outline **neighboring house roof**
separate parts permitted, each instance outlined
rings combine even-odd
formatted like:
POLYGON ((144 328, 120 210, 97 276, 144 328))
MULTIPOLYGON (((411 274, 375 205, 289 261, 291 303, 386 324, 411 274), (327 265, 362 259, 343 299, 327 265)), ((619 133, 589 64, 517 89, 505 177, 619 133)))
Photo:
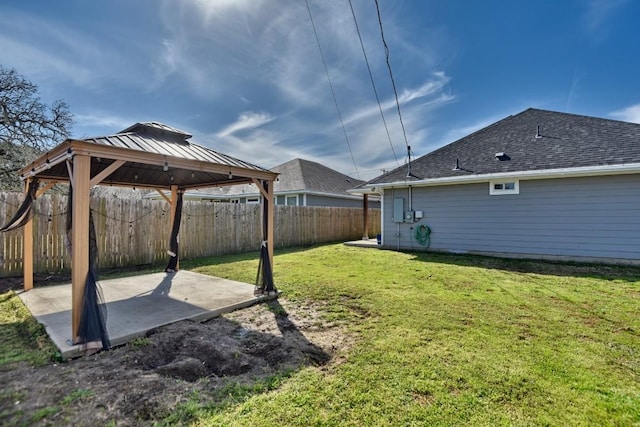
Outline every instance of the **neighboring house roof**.
POLYGON ((271 169, 280 174, 280 179, 275 183, 274 188, 276 192, 289 192, 293 191, 348 195, 347 190, 363 183, 364 181, 352 178, 344 174, 318 163, 302 159, 294 159, 271 169))
MULTIPOLYGON (((357 199, 361 198, 346 191, 365 182, 364 181, 356 179, 315 162, 298 158, 271 168, 272 171, 280 174, 274 185, 274 194, 302 194, 302 193, 344 198, 357 199)), ((252 184, 247 185, 239 185, 186 194, 186 196, 197 194, 197 197, 225 199, 235 197, 245 197, 259 194, 257 187, 252 184)))
POLYGON ((387 184, 403 182, 407 184, 454 183, 504 176, 539 177, 597 174, 640 172, 640 125, 626 122, 529 108, 521 113, 506 118, 412 161, 410 177, 406 165, 373 179, 361 187, 383 187, 387 184))

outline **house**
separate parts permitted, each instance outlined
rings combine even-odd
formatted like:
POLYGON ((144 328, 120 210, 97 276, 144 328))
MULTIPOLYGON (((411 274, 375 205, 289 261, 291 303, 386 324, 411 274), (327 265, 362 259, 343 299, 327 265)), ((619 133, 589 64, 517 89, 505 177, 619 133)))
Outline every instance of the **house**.
MULTIPOLYGON (((353 178, 318 163, 302 159, 294 159, 270 169, 279 175, 274 185, 275 205, 312 206, 353 207, 363 207, 363 200, 362 195, 351 194, 346 191, 364 183, 364 181, 353 178)), ((260 193, 255 185, 250 184, 196 191, 187 191, 184 195, 185 199, 194 200, 207 200, 215 202, 250 203, 260 203, 260 193)), ((369 198, 369 208, 380 208, 379 197, 369 198)))
POLYGON ((640 263, 640 124, 535 109, 529 109, 508 117, 419 158, 404 166, 376 178, 359 187, 360 192, 376 192, 382 196, 382 247, 395 249, 425 249, 457 253, 470 253, 503 256, 596 262, 640 263))

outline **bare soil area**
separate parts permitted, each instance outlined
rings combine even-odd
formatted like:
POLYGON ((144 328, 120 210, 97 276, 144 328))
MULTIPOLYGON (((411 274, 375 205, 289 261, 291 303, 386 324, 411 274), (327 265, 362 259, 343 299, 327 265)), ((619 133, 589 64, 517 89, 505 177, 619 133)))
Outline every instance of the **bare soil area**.
POLYGON ((317 366, 323 369, 340 361, 340 356, 354 341, 340 325, 323 320, 320 307, 290 303, 283 298, 230 313, 203 323, 184 321, 149 331, 147 337, 111 350, 65 362, 38 367, 22 364, 0 368, 0 378, 3 390, 0 394, 0 425, 152 425, 175 413, 182 403, 195 400, 204 405, 221 405, 230 395, 230 390, 267 384, 270 379, 284 376, 305 366, 317 366))

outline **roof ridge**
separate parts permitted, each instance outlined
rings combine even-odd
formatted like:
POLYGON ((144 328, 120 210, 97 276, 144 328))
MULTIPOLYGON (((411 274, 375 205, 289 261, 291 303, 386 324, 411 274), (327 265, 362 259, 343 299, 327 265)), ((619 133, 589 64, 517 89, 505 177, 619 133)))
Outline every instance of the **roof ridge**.
POLYGON ((596 119, 600 120, 627 124, 640 126, 640 123, 631 122, 623 120, 604 117, 594 116, 590 116, 583 114, 570 113, 561 111, 541 109, 530 108, 527 110, 532 110, 544 112, 549 113, 575 117, 579 117, 587 119, 596 119))

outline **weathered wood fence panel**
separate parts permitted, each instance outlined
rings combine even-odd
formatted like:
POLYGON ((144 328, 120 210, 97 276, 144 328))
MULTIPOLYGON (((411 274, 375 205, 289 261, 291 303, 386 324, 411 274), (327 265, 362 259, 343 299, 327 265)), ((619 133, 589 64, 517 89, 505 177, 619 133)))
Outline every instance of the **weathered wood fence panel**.
MULTIPOLYGON (((155 200, 101 198, 91 200, 92 215, 96 229, 100 268, 112 268, 142 265, 161 265, 167 261, 167 249, 170 230, 170 212, 168 202, 155 200)), ((256 204, 239 204, 184 201, 180 235, 180 257, 186 259, 258 250, 262 239, 261 206, 256 204)), ((281 248, 358 239, 362 236, 362 210, 357 208, 275 206, 275 248, 281 248)), ((67 196, 58 194, 47 194, 37 199, 34 205, 34 273, 51 273, 70 271, 70 257, 67 245, 66 226, 67 196)), ((0 234, 0 277, 17 276, 22 275, 23 237, 22 229, 0 234)), ((6 223, 13 215, 24 198, 22 193, 0 192, 0 225, 6 223)), ((369 215, 370 220, 369 235, 374 236, 380 232, 380 210, 370 208, 369 215)))

